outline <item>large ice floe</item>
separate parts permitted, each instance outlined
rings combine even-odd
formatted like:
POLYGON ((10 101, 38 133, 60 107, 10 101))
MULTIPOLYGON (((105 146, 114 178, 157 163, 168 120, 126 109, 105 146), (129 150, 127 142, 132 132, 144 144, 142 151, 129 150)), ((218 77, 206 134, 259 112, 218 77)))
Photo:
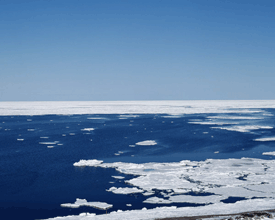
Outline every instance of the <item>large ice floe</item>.
POLYGON ((81 160, 73 164, 75 166, 88 166, 106 168, 114 168, 119 172, 125 175, 130 174, 135 176, 131 179, 125 180, 124 183, 133 187, 112 187, 106 191, 119 194, 140 193, 146 195, 144 199, 144 203, 163 204, 169 205, 169 207, 164 207, 149 209, 122 211, 115 211, 104 215, 76 216, 58 217, 54 219, 151 219, 168 217, 193 216, 212 214, 228 214, 249 211, 274 209, 275 203, 275 161, 250 158, 242 158, 240 159, 208 159, 204 161, 194 161, 184 160, 179 162, 163 163, 146 163, 140 164, 119 162, 109 163, 105 163, 99 160, 81 160), (232 197, 236 197, 244 200, 233 203, 226 203, 222 202, 232 197), (190 207, 180 207, 170 206, 174 203, 190 203, 190 207), (192 207, 192 204, 199 204, 204 206, 192 207))

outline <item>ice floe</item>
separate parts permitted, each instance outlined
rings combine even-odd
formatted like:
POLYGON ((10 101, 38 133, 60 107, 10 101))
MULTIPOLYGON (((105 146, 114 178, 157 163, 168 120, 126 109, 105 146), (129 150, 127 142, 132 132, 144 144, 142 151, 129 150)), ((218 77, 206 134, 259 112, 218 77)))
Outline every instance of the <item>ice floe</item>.
POLYGON ((81 129, 81 131, 93 131, 95 129, 93 128, 83 128, 85 129, 81 129))
POLYGON ((124 179, 126 177, 120 176, 112 176, 113 178, 118 179, 124 179))
POLYGON ((61 204, 61 207, 75 208, 79 208, 81 206, 87 206, 94 207, 94 208, 106 210, 112 207, 113 207, 113 205, 103 202, 87 202, 87 200, 85 199, 81 199, 77 198, 75 203, 69 203, 61 204))
POLYGON ((275 151, 273 152, 263 152, 262 155, 268 155, 275 156, 275 151))
POLYGON ((134 145, 147 145, 145 146, 150 145, 156 145, 157 144, 156 141, 152 140, 148 140, 144 141, 138 142, 134 145))
POLYGON ((58 143, 60 141, 55 141, 53 142, 39 142, 39 144, 50 145, 54 145, 58 143))
POLYGON ((253 130, 264 129, 273 129, 273 127, 269 126, 253 125, 245 125, 241 126, 237 126, 221 127, 213 127, 211 128, 218 129, 222 129, 230 131, 245 132, 249 132, 253 130))
POLYGON ((132 188, 128 187, 118 187, 120 188, 114 187, 110 187, 112 188, 105 190, 116 194, 127 194, 138 193, 142 193, 144 190, 139 189, 135 187, 132 188))
POLYGON ((192 124, 207 125, 223 125, 236 124, 240 124, 237 122, 226 122, 210 121, 190 121, 187 123, 192 124))
POLYGON ((24 141, 24 139, 17 139, 17 141, 24 141))
POLYGON ((242 116, 209 116, 206 118, 213 119, 219 119, 234 120, 256 120, 265 119, 262 117, 258 117, 242 116))
POLYGON ((264 141, 262 142, 267 141, 275 141, 275 137, 270 137, 268 138, 262 138, 254 139, 254 141, 264 141))
POLYGON ((203 204, 208 199, 215 203, 233 196, 238 197, 242 197, 247 199, 256 198, 275 198, 275 187, 265 189, 264 185, 275 185, 275 161, 249 158, 244 158, 240 159, 208 159, 204 161, 191 161, 185 160, 180 162, 168 163, 147 163, 141 164, 117 162, 113 163, 105 163, 95 160, 87 161, 83 161, 73 164, 76 166, 83 165, 107 168, 114 168, 120 173, 136 175, 138 176, 124 182, 133 186, 133 188, 122 188, 111 187, 108 191, 124 193, 134 189, 138 192, 153 192, 158 189, 165 198, 155 198, 156 196, 147 199, 146 202, 152 203, 157 200, 160 203, 187 202, 203 204), (197 202, 194 202, 190 196, 185 194, 191 192, 199 194, 193 198, 197 198, 197 202), (211 193, 211 196, 204 196, 205 193, 211 193), (175 196, 181 194, 183 196, 175 196), (248 188, 252 186, 254 188, 248 188))

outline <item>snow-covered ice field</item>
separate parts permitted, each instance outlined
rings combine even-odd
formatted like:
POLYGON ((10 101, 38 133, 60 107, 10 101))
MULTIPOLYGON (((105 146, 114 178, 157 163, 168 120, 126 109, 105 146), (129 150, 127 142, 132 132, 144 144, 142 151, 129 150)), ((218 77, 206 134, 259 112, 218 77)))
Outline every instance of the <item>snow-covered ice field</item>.
POLYGON ((112 102, 2 102, 0 108, 0 165, 2 172, 0 181, 2 198, 0 202, 2 215, 16 219, 16 214, 12 212, 17 209, 23 219, 48 219, 150 219, 167 217, 227 214, 248 211, 274 209, 275 205, 275 101, 144 101, 112 102))

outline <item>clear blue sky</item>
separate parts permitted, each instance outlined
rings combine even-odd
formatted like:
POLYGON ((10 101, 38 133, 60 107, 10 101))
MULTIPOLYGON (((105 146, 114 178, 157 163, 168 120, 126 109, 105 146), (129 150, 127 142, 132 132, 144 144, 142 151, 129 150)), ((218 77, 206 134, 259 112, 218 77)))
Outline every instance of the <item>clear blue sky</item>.
POLYGON ((64 101, 133 100, 199 100, 254 99, 275 99, 275 0, 269 0, 16 0, 0 0, 0 101, 64 101))

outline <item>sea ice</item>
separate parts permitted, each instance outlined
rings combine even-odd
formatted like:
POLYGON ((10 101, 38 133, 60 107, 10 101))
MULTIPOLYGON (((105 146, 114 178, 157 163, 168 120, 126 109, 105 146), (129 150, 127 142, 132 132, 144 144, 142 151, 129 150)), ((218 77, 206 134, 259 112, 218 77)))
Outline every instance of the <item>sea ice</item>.
POLYGON ((93 131, 95 129, 93 128, 83 128, 85 129, 81 129, 81 131, 93 131))
POLYGON ((54 142, 39 142, 39 144, 52 145, 54 145, 58 143, 60 141, 56 141, 54 142))
POLYGON ((120 176, 112 176, 113 178, 118 179, 124 179, 126 177, 120 176))
POLYGON ((118 187, 120 188, 113 187, 109 188, 111 189, 105 190, 111 192, 112 192, 116 194, 128 194, 137 193, 141 193, 144 191, 135 187, 131 188, 127 187, 118 187))
POLYGON ((179 115, 188 114, 211 113, 222 113, 226 114, 233 113, 255 113, 260 112, 266 114, 266 110, 257 110, 261 109, 275 108, 275 100, 251 100, 247 101, 241 100, 229 101, 225 100, 223 101, 101 101, 97 102, 93 101, 87 102, 36 102, 1 102, 0 115, 49 115, 56 114, 61 115, 84 114, 124 114, 120 117, 135 117, 138 115, 126 115, 129 114, 164 114, 179 115))
POLYGON ((17 141, 24 141, 24 139, 17 139, 17 141))
POLYGON ((156 141, 152 140, 145 140, 147 141, 138 142, 134 145, 147 145, 145 146, 150 145, 156 145, 157 144, 156 141))
POLYGON ((270 155, 275 156, 275 151, 273 152, 263 152, 262 155, 270 155))
POLYGON ((230 131, 245 132, 250 132, 251 130, 266 129, 273 129, 273 127, 269 126, 252 125, 251 125, 246 125, 242 126, 238 126, 224 127, 213 127, 211 128, 218 129, 222 129, 230 131))
POLYGON ((110 208, 114 206, 113 205, 103 202, 87 202, 87 200, 85 199, 81 199, 77 198, 75 203, 69 203, 61 204, 62 207, 75 208, 79 208, 81 206, 88 206, 93 207, 98 209, 102 209, 105 210, 110 208))
POLYGON ((262 138, 254 139, 254 141, 275 141, 275 137, 271 137, 267 138, 262 138))

